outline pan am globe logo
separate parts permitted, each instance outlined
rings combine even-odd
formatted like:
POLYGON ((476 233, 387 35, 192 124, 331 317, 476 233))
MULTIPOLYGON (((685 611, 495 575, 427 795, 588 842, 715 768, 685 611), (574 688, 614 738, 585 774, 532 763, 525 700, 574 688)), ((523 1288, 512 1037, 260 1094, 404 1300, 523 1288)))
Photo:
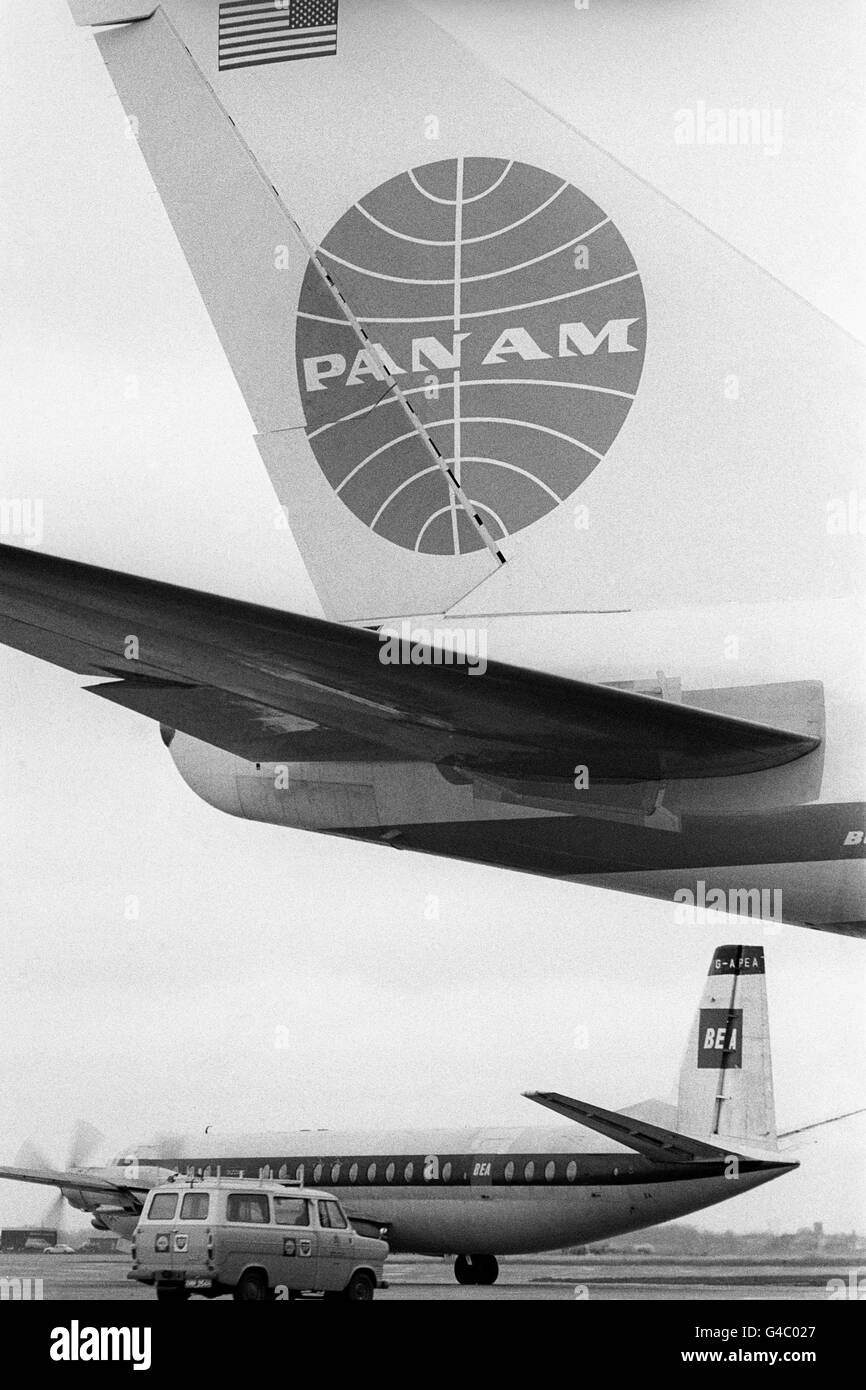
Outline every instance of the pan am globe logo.
POLYGON ((335 494, 376 534, 411 551, 441 556, 466 554, 525 528, 570 497, 604 458, 626 419, 640 380, 645 351, 646 309, 639 273, 626 242, 605 212, 577 188, 552 173, 515 161, 475 156, 426 164, 391 179, 360 200, 340 219, 318 248, 320 270, 311 260, 304 277, 297 316, 296 355, 308 440, 335 494))

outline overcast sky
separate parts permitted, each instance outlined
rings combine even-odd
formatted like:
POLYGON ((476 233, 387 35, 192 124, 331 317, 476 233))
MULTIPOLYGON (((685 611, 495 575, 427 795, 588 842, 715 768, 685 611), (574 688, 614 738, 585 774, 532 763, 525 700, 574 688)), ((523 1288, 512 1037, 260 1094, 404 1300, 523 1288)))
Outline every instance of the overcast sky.
MULTIPOLYGON (((0 652, 0 727, 3 965, 0 999, 0 1159, 7 1163, 30 1136, 59 1164, 75 1118, 84 1116, 106 1133, 110 1152, 159 1130, 546 1123, 519 1092, 553 1087, 611 1107, 671 1091, 714 944, 755 934, 755 927, 675 927, 670 905, 232 820, 205 806, 181 783, 153 725, 80 692, 76 678, 5 649, 0 652), (290 1050, 275 1047, 279 1028, 290 1030, 290 1050)), ((0 496, 44 498, 46 550, 308 612, 317 602, 289 537, 275 526, 276 502, 252 440, 252 424, 89 35, 73 28, 64 0, 0 0, 0 315, 0 496)), ((862 302, 853 290, 862 235, 862 127, 853 107, 859 5, 798 0, 635 4, 633 0, 593 0, 587 13, 555 0, 428 0, 423 7, 541 99, 844 326, 862 331, 862 302), (684 152, 671 142, 671 112, 696 100, 785 109, 785 141, 776 157, 755 150, 684 152)), ((766 939, 779 1127, 795 1126, 866 1101, 862 1016, 866 961, 863 943, 789 927, 766 939)), ((713 1228, 790 1228, 822 1220, 829 1229, 866 1228, 862 1124, 857 1120, 821 1134, 796 1174, 696 1218, 713 1228)), ((38 1217, 44 1199, 12 1186, 0 1191, 0 1224, 38 1217)))

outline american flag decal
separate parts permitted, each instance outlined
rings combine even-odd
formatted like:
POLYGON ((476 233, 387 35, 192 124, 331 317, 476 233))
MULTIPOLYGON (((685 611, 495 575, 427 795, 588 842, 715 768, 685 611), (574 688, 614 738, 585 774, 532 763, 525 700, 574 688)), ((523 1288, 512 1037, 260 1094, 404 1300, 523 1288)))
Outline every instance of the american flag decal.
POLYGON ((317 57, 334 56, 337 48, 338 0, 225 0, 219 7, 219 70, 226 70, 317 57))

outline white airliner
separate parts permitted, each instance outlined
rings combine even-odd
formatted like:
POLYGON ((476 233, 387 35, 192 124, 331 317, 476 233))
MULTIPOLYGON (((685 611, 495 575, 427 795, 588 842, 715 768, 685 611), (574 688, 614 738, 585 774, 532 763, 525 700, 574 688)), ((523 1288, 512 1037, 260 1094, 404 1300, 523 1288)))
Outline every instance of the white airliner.
POLYGON ((199 796, 230 815, 856 935, 866 932, 862 592, 862 350, 844 332, 584 137, 470 54, 404 0, 325 0, 312 23, 266 0, 70 0, 79 24, 96 26, 99 49, 254 421, 258 448, 322 604, 322 621, 6 546, 0 548, 0 641, 96 680, 90 691, 156 721, 179 773, 199 796))
POLYGON ((690 1214, 763 1184, 799 1166, 785 1151, 786 1142, 802 1131, 776 1132, 763 947, 727 945, 716 948, 682 1062, 676 1106, 652 1100, 616 1113, 554 1092, 530 1092, 529 1097, 569 1120, 565 1128, 458 1129, 381 1132, 298 1131, 240 1135, 214 1133, 134 1146, 105 1167, 54 1171, 37 1167, 0 1167, 0 1178, 57 1186, 73 1207, 92 1213, 94 1226, 130 1236, 148 1191, 175 1173, 278 1178, 320 1186, 337 1193, 361 1232, 386 1227, 391 1250, 456 1256, 455 1275, 461 1283, 492 1284, 498 1275, 497 1256, 541 1251, 590 1242, 690 1214))

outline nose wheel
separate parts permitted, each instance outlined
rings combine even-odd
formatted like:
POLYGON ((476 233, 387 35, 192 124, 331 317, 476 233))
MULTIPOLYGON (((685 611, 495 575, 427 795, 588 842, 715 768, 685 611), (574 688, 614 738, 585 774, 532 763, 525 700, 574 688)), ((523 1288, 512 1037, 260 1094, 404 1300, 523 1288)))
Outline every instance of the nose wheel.
POLYGON ((464 1285, 481 1285, 490 1286, 496 1282, 499 1271, 498 1261, 495 1256, 489 1255, 478 1254, 474 1255, 461 1255, 456 1258, 454 1268, 455 1276, 458 1282, 464 1285))

